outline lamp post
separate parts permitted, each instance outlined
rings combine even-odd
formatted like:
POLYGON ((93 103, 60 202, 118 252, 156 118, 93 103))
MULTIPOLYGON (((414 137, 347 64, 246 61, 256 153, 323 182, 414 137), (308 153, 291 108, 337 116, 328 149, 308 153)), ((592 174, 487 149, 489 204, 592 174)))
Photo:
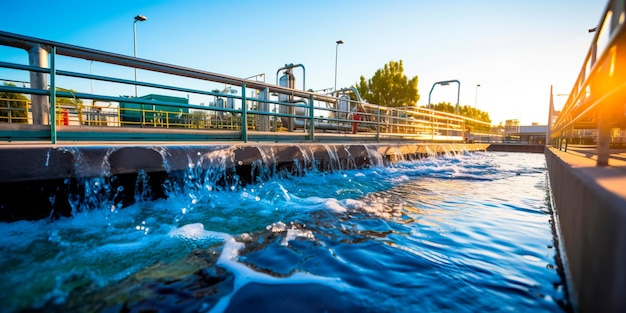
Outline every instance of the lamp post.
POLYGON ((482 86, 479 84, 476 85, 475 98, 475 109, 477 109, 477 97, 478 87, 482 86))
MULTIPOLYGON (((433 84, 429 93, 428 104, 428 109, 431 109, 431 95, 436 85, 446 86, 450 84, 451 83, 457 83, 458 87, 457 88, 457 100, 456 107, 455 111, 458 116, 458 111, 460 92, 460 81, 458 80, 448 80, 446 81, 440 81, 436 82, 433 84)), ((435 113, 431 112, 432 116, 431 123, 431 140, 434 141, 434 114, 435 113)))
POLYGON ((458 114, 458 110, 460 93, 460 81, 458 80, 449 80, 445 81, 440 81, 436 82, 433 84, 429 93, 428 104, 428 109, 432 108, 431 107, 431 96, 432 92, 436 85, 446 86, 450 84, 451 83, 457 83, 458 87, 457 88, 457 97, 456 110, 456 114, 458 114))
MULTIPOLYGON (((134 51, 134 55, 135 59, 137 57, 136 38, 136 24, 138 21, 141 22, 148 20, 146 19, 148 18, 142 15, 138 15, 134 17, 133 28, 133 39, 134 51)), ((135 82, 137 81, 137 70, 135 66, 134 73, 135 82)), ((137 97, 137 86, 135 83, 135 98, 137 97)))
POLYGON ((336 41, 336 52, 335 69, 335 77, 334 92, 336 92, 337 78, 337 69, 338 51, 338 47, 340 44, 344 44, 345 43, 341 40, 337 40, 339 41, 336 41))

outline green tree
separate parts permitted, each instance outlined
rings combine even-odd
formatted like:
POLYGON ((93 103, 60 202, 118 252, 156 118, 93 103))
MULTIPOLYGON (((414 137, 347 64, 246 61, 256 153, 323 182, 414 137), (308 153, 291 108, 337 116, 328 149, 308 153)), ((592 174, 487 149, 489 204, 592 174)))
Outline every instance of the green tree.
MULTIPOLYGON (((491 120, 488 113, 468 105, 464 105, 459 107, 459 115, 481 121, 491 123, 491 120)), ((456 110, 456 106, 448 102, 441 102, 432 105, 431 108, 435 110, 455 114, 456 110)), ((466 126, 472 130, 489 131, 490 126, 470 121, 466 121, 466 126)))
POLYGON ((360 80, 356 87, 362 98, 371 103, 390 107, 415 106, 420 97, 417 86, 419 77, 415 76, 409 80, 404 73, 402 59, 399 62, 391 61, 382 68, 376 71, 372 78, 366 80, 364 76, 360 76, 360 80))
POLYGON ((436 104, 431 104, 431 109, 438 111, 440 111, 454 114, 456 112, 455 107, 455 106, 448 102, 440 102, 436 104))
MULTIPOLYGON (((0 122, 23 123, 28 123, 28 112, 27 108, 28 98, 22 94, 7 92, 0 92, 0 122)), ((10 86, 15 87, 15 85, 10 83, 5 83, 5 86, 10 86)))

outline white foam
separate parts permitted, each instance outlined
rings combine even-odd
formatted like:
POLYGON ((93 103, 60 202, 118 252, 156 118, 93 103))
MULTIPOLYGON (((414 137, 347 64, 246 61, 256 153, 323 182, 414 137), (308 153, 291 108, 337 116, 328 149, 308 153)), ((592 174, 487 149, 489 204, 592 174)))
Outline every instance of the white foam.
POLYGON ((233 296, 244 286, 249 283, 272 284, 303 284, 314 283, 323 284, 337 290, 346 290, 350 287, 339 278, 323 277, 304 272, 297 272, 287 278, 278 278, 263 273, 257 272, 241 263, 237 262, 239 251, 244 247, 243 243, 237 242, 230 234, 206 231, 214 237, 221 237, 224 241, 224 246, 216 264, 230 271, 234 276, 234 285, 231 293, 222 297, 209 312, 224 312, 230 303, 233 296))
POLYGON ((326 207, 335 212, 339 213, 343 213, 347 211, 347 208, 341 205, 339 201, 336 199, 327 199, 325 203, 326 207))
POLYGON ((209 239, 214 237, 221 238, 223 236, 217 236, 212 232, 204 230, 204 225, 200 223, 194 223, 192 224, 188 224, 181 227, 172 230, 167 234, 171 237, 177 237, 181 238, 194 240, 209 239))
POLYGON ((286 235, 281 241, 281 245, 286 246, 288 246, 289 242, 290 241, 299 238, 304 238, 313 240, 315 238, 311 230, 303 230, 296 228, 293 225, 292 228, 287 230, 287 234, 286 235))

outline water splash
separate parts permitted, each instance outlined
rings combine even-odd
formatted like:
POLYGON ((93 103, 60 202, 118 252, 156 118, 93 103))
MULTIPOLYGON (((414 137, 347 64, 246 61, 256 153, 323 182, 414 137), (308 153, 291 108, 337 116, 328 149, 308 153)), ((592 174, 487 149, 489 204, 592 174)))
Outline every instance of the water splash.
POLYGON ((364 145, 364 147, 367 153, 370 167, 371 166, 377 167, 381 167, 384 166, 384 160, 382 155, 376 146, 364 145))
POLYGON ((342 169, 341 164, 341 162, 337 153, 336 146, 334 145, 323 145, 323 146, 328 154, 329 158, 328 167, 323 170, 327 170, 331 172, 335 171, 339 171, 342 169))

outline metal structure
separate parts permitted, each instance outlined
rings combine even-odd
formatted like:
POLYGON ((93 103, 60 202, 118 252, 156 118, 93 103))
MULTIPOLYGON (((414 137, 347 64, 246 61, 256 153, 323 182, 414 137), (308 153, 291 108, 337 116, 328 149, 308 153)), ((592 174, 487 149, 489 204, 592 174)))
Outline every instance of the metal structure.
POLYGON ((456 114, 458 114, 458 110, 460 97, 460 81, 458 80, 449 80, 445 81, 440 81, 436 82, 433 84, 429 93, 428 103, 428 107, 430 110, 431 104, 431 95, 436 85, 446 86, 450 84, 451 83, 456 83, 457 85, 457 100, 455 110, 456 114))
POLYGON ((554 110, 552 89, 550 93, 549 128, 548 135, 553 146, 561 150, 567 150, 569 143, 581 143, 581 133, 586 130, 590 130, 596 134, 594 142, 597 147, 597 166, 607 166, 611 146, 623 146, 625 143, 618 141, 625 137, 619 135, 626 127, 626 31, 624 25, 624 16, 626 12, 625 2, 621 0, 610 0, 604 11, 597 27, 590 29, 595 33, 581 70, 565 104, 560 113, 554 110))
POLYGON ((337 41, 336 42, 336 51, 335 68, 335 72, 334 89, 332 90, 336 91, 337 89, 337 73, 338 55, 338 48, 340 44, 344 44, 343 40, 339 40, 337 41))
MULTIPOLYGON (((145 21, 148 19, 144 16, 142 15, 138 15, 134 17, 133 26, 133 42, 134 56, 136 59, 137 55, 136 32, 136 23, 145 21)), ((134 78, 136 82, 137 80, 137 70, 135 67, 134 72, 134 78)), ((137 97, 137 85, 135 85, 135 97, 137 97)))
POLYGON ((350 89, 342 90, 342 97, 305 91, 305 68, 300 64, 290 64, 278 70, 277 74, 300 66, 303 71, 302 91, 296 87, 295 80, 283 86, 184 67, 10 33, 0 31, 0 45, 27 50, 30 56, 23 64, 0 61, 0 68, 30 74, 30 86, 0 86, 0 92, 25 95, 30 98, 14 105, 6 111, 24 116, 20 120, 0 115, 0 140, 5 141, 105 141, 272 141, 307 142, 316 141, 394 141, 398 140, 448 142, 464 142, 466 122, 489 124, 452 114, 416 107, 390 108, 364 102, 350 89), (99 62, 98 68, 119 73, 121 68, 145 70, 145 81, 91 73, 91 62, 99 62), (150 94, 136 97, 119 95, 137 86, 143 86, 150 94), (97 94, 59 88, 59 86, 89 90, 93 80, 109 88, 99 87, 97 94), (89 63, 88 72, 82 72, 68 66, 60 68, 59 64, 75 64, 82 59, 89 63), (71 59, 73 62, 56 62, 58 58, 71 59), (284 121, 293 121, 288 130, 284 121), (351 134, 354 128, 358 134, 351 134), (159 83, 165 80, 168 84, 159 83))

